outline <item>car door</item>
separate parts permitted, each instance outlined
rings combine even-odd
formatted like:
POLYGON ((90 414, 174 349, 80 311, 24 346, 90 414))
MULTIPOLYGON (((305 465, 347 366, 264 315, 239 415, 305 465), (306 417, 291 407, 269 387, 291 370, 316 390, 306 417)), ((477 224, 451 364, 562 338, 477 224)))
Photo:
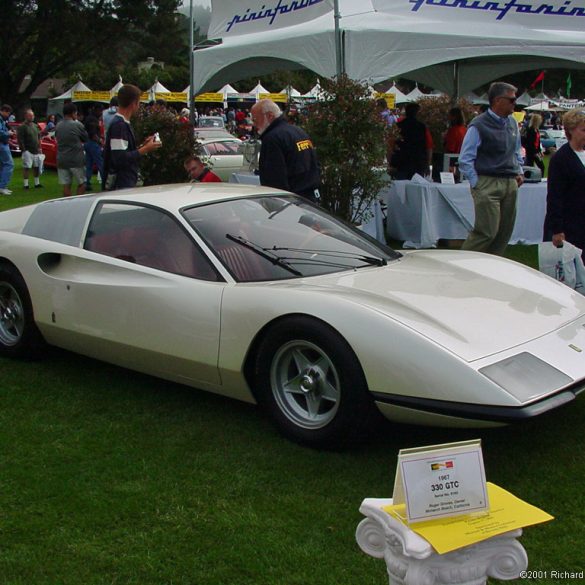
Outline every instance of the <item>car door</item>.
POLYGON ((139 205, 106 201, 97 206, 89 225, 84 245, 87 251, 78 256, 64 257, 54 269, 44 268, 51 277, 53 300, 53 325, 48 340, 63 347, 141 371, 182 382, 216 385, 220 383, 217 365, 219 343, 221 298, 225 284, 205 255, 174 217, 157 208, 139 205))
POLYGON ((238 148, 241 142, 234 140, 211 142, 205 144, 205 149, 210 157, 211 167, 212 171, 220 177, 222 181, 229 182, 232 174, 241 170, 243 163, 243 155, 239 153, 238 148))

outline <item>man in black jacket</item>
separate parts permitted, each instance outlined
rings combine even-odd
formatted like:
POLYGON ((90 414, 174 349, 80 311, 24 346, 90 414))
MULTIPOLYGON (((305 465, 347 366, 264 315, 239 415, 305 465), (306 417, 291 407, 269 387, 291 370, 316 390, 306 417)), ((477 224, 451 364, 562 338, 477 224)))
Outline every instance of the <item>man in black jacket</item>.
POLYGON ((410 180, 416 172, 424 177, 428 174, 433 151, 428 148, 427 129, 425 124, 416 119, 420 106, 415 102, 406 104, 405 111, 405 118, 397 123, 400 133, 400 139, 392 156, 391 163, 394 178, 398 180, 410 180))
POLYGON ((282 117, 282 113, 277 104, 270 100, 266 99, 258 101, 253 107, 251 111, 255 127, 261 137, 261 147, 259 163, 259 171, 260 181, 262 185, 290 191, 300 195, 314 202, 318 202, 319 195, 320 173, 315 149, 311 139, 303 130, 290 124, 282 117))
POLYGON ((154 136, 148 137, 142 145, 138 148, 130 122, 131 117, 137 112, 140 106, 140 89, 134 85, 124 84, 118 92, 118 111, 110 125, 106 137, 106 141, 104 149, 104 175, 102 179, 102 188, 106 190, 114 190, 135 187, 138 179, 139 163, 141 156, 159 148, 162 144, 154 140, 154 136))

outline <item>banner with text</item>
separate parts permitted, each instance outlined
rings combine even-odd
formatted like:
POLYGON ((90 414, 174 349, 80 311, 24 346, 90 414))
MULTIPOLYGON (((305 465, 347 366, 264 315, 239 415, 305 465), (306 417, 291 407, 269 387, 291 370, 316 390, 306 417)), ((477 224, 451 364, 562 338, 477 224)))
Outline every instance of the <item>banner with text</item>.
POLYGON ((74 91, 72 94, 72 101, 76 102, 83 101, 93 101, 104 102, 108 103, 110 101, 111 95, 110 91, 74 91))
POLYGON ((222 93, 205 93, 199 94, 195 97, 195 102, 221 103, 224 101, 224 97, 222 93))
POLYGON ((274 102, 285 103, 288 101, 288 97, 286 94, 280 93, 260 93, 258 97, 259 97, 260 100, 265 99, 269 99, 273 101, 274 102))
POLYGON ((418 15, 422 18, 428 18, 438 21, 482 24, 501 23, 518 26, 536 27, 546 30, 581 31, 585 28, 585 0, 371 0, 375 11, 390 13, 394 16, 418 15))
POLYGON ((212 0, 212 14, 208 34, 210 39, 254 33, 259 33, 291 26, 306 22, 327 14, 333 10, 333 0, 212 0))

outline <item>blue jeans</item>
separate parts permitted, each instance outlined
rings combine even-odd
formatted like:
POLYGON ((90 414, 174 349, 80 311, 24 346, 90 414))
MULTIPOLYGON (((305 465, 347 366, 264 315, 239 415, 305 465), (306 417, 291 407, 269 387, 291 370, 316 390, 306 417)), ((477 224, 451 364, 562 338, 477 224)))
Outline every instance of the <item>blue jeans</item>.
POLYGON ((100 174, 100 177, 103 177, 103 159, 102 150, 99 144, 92 140, 90 140, 84 144, 84 148, 86 156, 86 186, 90 186, 93 173, 93 166, 95 165, 100 174))
POLYGON ((0 189, 6 189, 11 179, 13 172, 14 168, 14 164, 11 152, 8 144, 0 144, 0 189))

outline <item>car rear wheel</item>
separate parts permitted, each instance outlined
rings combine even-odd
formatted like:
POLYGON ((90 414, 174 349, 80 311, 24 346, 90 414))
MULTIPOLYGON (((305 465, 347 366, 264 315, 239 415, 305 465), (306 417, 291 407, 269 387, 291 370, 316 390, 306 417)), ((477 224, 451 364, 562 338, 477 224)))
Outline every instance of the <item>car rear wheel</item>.
POLYGON ((255 376, 258 400, 271 416, 282 433, 295 441, 315 447, 332 448, 345 446, 364 440, 377 414, 358 360, 348 343, 335 331, 327 325, 309 317, 294 317, 279 322, 271 328, 259 346, 256 359, 255 376))
POLYGON ((18 271, 11 266, 3 265, 0 269, 0 355, 23 358, 35 357, 42 344, 42 338, 34 322, 31 300, 25 283, 18 271))

